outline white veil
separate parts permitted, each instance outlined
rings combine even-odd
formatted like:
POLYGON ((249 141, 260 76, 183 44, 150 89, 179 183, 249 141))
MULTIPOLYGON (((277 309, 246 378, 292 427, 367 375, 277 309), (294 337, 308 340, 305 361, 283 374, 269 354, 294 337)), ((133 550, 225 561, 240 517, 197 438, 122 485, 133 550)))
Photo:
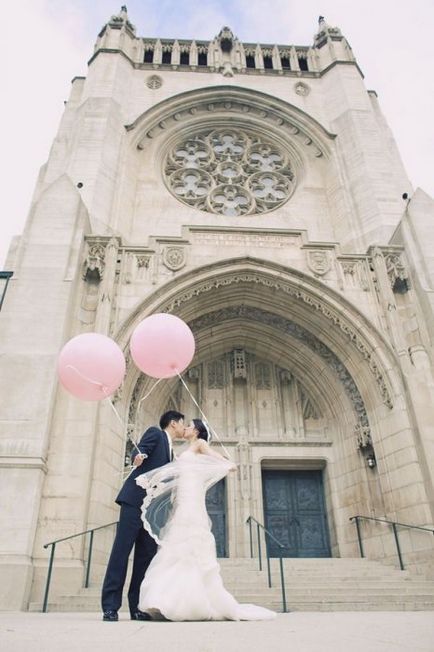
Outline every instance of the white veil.
POLYGON ((180 480, 187 474, 194 474, 195 479, 204 492, 224 477, 235 466, 231 461, 205 454, 198 454, 192 453, 188 455, 183 454, 178 459, 163 466, 136 477, 136 483, 147 491, 141 508, 144 527, 160 546, 166 529, 169 524, 177 505, 177 497, 180 480))

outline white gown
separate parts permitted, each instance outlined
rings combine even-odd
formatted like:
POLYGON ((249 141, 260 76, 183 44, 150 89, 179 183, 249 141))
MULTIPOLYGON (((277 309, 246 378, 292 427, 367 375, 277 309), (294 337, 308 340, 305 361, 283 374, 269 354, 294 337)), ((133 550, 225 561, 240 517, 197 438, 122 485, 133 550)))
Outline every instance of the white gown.
POLYGON ((207 488, 225 476, 232 466, 231 462, 188 450, 180 455, 176 462, 166 465, 155 472, 144 474, 135 480, 148 491, 141 511, 145 527, 159 544, 159 549, 148 568, 140 590, 139 609, 147 612, 156 618, 163 617, 172 621, 235 620, 262 620, 275 618, 275 612, 255 605, 241 604, 224 588, 216 555, 215 539, 211 531, 211 522, 206 510, 205 497, 207 488), (152 509, 156 502, 155 498, 162 493, 162 487, 170 485, 172 511, 167 523, 160 529, 147 520, 152 516, 152 509))

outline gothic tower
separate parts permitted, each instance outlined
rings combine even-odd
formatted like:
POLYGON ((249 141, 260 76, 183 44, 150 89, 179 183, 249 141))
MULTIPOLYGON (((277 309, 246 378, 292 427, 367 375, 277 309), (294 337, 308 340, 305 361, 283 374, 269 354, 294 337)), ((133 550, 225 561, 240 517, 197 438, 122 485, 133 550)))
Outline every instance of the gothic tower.
MULTIPOLYGON (((136 437, 170 405, 196 417, 194 405, 178 379, 164 381, 142 402, 154 383, 134 366, 128 351, 129 336, 140 321, 154 312, 173 312, 188 323, 196 336, 197 351, 184 380, 239 465, 239 472, 217 487, 209 501, 220 555, 236 558, 250 555, 246 519, 251 515, 266 525, 284 545, 287 557, 357 557, 357 533, 349 518, 360 514, 426 526, 434 519, 433 240, 434 203, 420 189, 413 193, 375 92, 366 90, 362 73, 346 38, 321 18, 311 46, 242 43, 227 26, 211 41, 139 37, 124 8, 100 30, 86 78, 76 77, 48 160, 41 169, 24 233, 11 247, 6 268, 13 271, 0 315, 0 391, 2 530, 0 549, 2 608, 24 608, 41 600, 48 562, 47 542, 117 520, 114 497, 120 485, 126 450, 126 429, 136 437), (58 386, 55 361, 63 343, 76 334, 93 331, 110 335, 125 350, 128 374, 113 401, 126 426, 122 428, 108 403, 79 402, 58 386)), ((81 586, 87 542, 77 538, 58 546, 52 591, 81 586)), ((422 535, 401 540, 408 567, 432 568, 431 539, 422 535)), ((394 553, 394 543, 378 525, 363 524, 366 550, 387 563, 394 553)), ((98 573, 104 566, 112 532, 106 529, 95 535, 94 560, 98 573)))

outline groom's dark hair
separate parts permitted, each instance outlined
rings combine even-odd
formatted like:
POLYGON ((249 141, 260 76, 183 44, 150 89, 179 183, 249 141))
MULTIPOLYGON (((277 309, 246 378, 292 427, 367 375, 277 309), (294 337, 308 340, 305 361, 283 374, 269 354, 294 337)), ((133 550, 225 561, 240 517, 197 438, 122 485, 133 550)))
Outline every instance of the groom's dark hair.
POLYGON ((174 410, 171 410, 166 412, 161 416, 159 424, 161 430, 164 430, 170 423, 173 420, 177 422, 184 418, 183 414, 179 412, 174 410))

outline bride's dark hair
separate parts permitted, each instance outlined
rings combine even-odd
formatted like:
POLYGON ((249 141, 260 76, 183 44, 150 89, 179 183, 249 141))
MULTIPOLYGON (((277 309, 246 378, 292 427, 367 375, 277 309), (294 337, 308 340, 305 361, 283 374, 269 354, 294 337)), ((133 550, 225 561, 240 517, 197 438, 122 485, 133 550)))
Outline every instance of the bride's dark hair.
POLYGON ((209 433, 205 425, 202 420, 198 419, 193 419, 193 423, 195 428, 198 432, 198 439, 202 439, 208 442, 209 438, 209 433))

